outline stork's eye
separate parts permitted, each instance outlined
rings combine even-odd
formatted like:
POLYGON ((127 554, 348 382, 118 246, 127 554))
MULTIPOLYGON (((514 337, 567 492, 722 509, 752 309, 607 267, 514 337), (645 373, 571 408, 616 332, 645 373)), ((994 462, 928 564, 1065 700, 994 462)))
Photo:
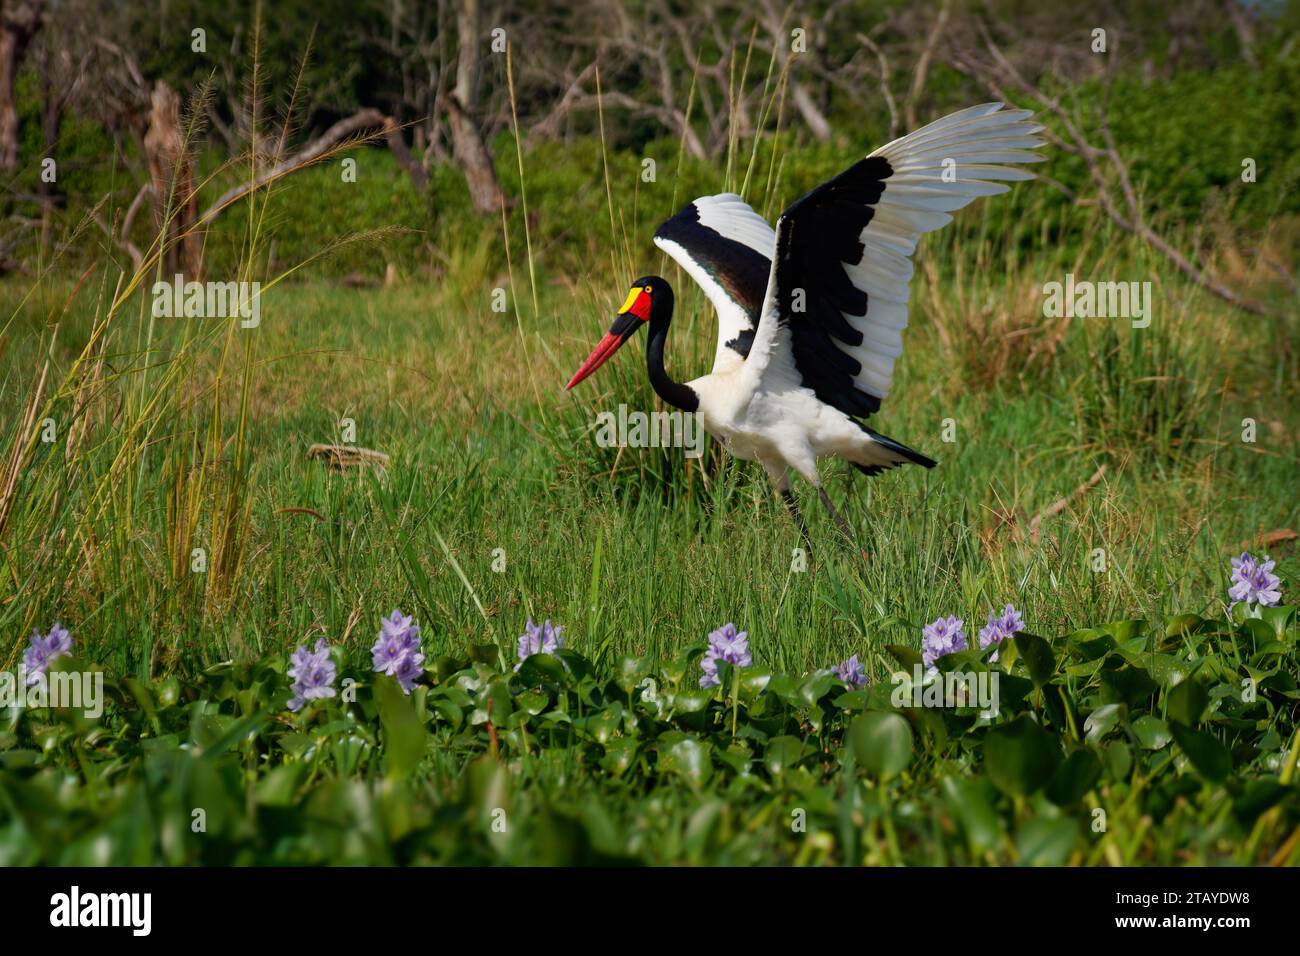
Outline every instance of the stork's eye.
POLYGON ((652 291, 652 287, 648 285, 643 287, 643 291, 647 294, 650 294, 652 291))

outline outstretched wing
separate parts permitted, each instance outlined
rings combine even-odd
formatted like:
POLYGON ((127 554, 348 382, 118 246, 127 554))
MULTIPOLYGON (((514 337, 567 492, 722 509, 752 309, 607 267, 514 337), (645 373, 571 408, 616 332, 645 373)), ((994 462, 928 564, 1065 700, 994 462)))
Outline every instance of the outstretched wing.
POLYGON ((698 198, 660 226, 654 237, 655 243, 683 267, 704 292, 718 314, 719 330, 714 372, 740 364, 749 353, 761 313, 776 236, 770 225, 736 194, 728 193, 698 198))
POLYGON ((1003 109, 995 102, 956 112, 881 148, 793 203, 778 220, 775 263, 770 273, 755 344, 745 365, 754 387, 796 384, 812 389, 820 400, 850 415, 867 416, 875 412, 891 388, 894 363, 902 351, 902 332, 908 321, 907 303, 913 267, 910 257, 921 234, 938 229, 951 220, 950 213, 980 197, 1005 192, 1009 187, 993 180, 1032 180, 1030 172, 999 165, 1038 162, 1044 158, 1030 151, 1044 142, 1033 135, 1043 128, 1030 122, 1031 111, 1003 109))

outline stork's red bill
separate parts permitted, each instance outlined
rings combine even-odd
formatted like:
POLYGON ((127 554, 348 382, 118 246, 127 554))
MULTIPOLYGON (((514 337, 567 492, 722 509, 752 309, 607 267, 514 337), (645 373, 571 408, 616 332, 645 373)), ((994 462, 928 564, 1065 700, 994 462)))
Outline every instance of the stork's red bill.
POLYGON ((843 458, 868 476, 908 463, 934 467, 932 459, 868 427, 863 420, 878 412, 893 385, 894 364, 902 352, 914 250, 921 234, 940 228, 974 199, 1007 191, 1005 182, 1034 178, 1018 165, 1043 161, 1033 150, 1045 144, 1028 110, 1007 110, 996 102, 959 111, 879 148, 793 203, 780 217, 775 230, 739 196, 731 193, 698 198, 661 226, 654 239, 702 289, 717 312, 719 333, 712 372, 683 384, 672 379, 663 365, 663 350, 672 316, 673 292, 665 279, 648 275, 634 284, 613 326, 570 381, 571 389, 605 363, 643 324, 649 327, 647 366, 654 391, 671 406, 700 413, 704 427, 737 457, 761 462, 808 540, 790 485, 791 469, 813 484, 841 531, 853 536, 821 486, 816 462, 823 457, 843 458))

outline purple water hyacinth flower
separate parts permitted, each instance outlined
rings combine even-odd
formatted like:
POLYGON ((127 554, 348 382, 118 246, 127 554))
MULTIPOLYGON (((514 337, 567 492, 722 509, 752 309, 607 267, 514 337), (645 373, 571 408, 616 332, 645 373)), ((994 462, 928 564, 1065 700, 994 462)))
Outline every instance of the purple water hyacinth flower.
MULTIPOLYGON (((978 637, 979 645, 981 649, 987 648, 990 644, 1000 643, 1024 628, 1024 623, 1020 614, 1013 605, 1008 603, 1000 616, 994 612, 990 612, 987 625, 980 631, 978 637)), ((999 652, 995 651, 990 659, 996 661, 999 652)))
POLYGON ((518 638, 517 649, 518 661, 513 670, 518 671, 526 658, 540 653, 554 655, 564 647, 561 635, 563 626, 552 625, 548 618, 540 625, 536 625, 530 617, 527 622, 525 633, 518 638))
POLYGON ((287 705, 291 711, 298 711, 309 700, 332 697, 337 694, 333 685, 336 675, 337 668, 330 656, 330 647, 324 639, 318 639, 312 651, 308 651, 305 645, 299 647, 291 657, 288 675, 294 679, 291 688, 293 696, 287 705))
POLYGON ((424 659, 423 653, 413 651, 405 656, 393 675, 406 694, 410 694, 416 682, 423 672, 422 664, 424 659))
POLYGON ((967 637, 963 630, 964 621, 953 616, 946 618, 942 616, 923 628, 922 651, 923 664, 929 669, 936 659, 967 648, 967 637))
POLYGON ((381 620, 381 628, 376 642, 372 649, 372 662, 374 671, 394 676, 409 656, 419 654, 419 643, 420 629, 411 616, 403 616, 396 608, 389 617, 381 620))
POLYGON ((381 620, 381 629, 372 650, 373 671, 395 677, 405 693, 410 694, 415 682, 423 672, 422 665, 425 658, 419 647, 420 629, 411 616, 404 616, 396 608, 389 617, 381 620))
POLYGON ((403 638, 414 637, 417 641, 420 633, 420 628, 414 621, 413 616, 406 616, 401 614, 400 610, 394 609, 389 617, 381 620, 381 634, 392 635, 403 638))
POLYGON ((836 666, 835 673, 840 680, 852 687, 861 687, 867 683, 867 675, 856 654, 836 666))
POLYGON ((738 631, 733 623, 729 622, 708 635, 708 647, 701 663, 704 674, 700 680, 700 688, 710 688, 718 685, 720 681, 717 675, 717 666, 719 662, 724 662, 740 667, 752 665, 752 657, 748 644, 747 632, 738 631))
POLYGON ((72 638, 69 632, 56 622, 47 636, 43 637, 39 632, 34 630, 30 638, 30 644, 23 654, 23 666, 26 672, 26 683, 31 686, 43 679, 50 664, 60 658, 71 654, 72 638))
POLYGON ((1248 552, 1243 552, 1240 556, 1231 559, 1232 571, 1229 593, 1234 605, 1241 602, 1252 603, 1262 606, 1276 606, 1280 600, 1280 578, 1272 572, 1276 562, 1266 558, 1262 564, 1248 552))

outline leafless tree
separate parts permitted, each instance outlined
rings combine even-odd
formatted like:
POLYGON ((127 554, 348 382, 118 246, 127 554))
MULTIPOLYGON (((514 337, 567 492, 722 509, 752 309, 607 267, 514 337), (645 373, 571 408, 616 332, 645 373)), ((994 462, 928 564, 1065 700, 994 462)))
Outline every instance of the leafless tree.
POLYGON ((480 35, 479 0, 460 0, 457 12, 457 61, 455 85, 446 102, 451 126, 454 155, 466 178, 475 209, 484 214, 499 214, 502 196, 492 163, 492 159, 477 123, 478 81, 483 45, 480 35))
POLYGON ((1082 120, 1072 114, 1061 99, 1046 92, 1032 81, 1005 55, 983 22, 977 24, 987 52, 986 58, 973 51, 951 53, 952 62, 982 82, 993 95, 1011 101, 1010 90, 1031 98, 1050 122, 1044 133, 1057 147, 1082 159, 1087 166, 1101 208, 1118 227, 1139 237, 1197 285, 1232 305, 1253 314, 1267 314, 1263 305, 1248 299, 1207 273, 1163 236, 1151 225, 1144 203, 1133 184, 1128 165, 1118 149, 1110 127, 1107 112, 1109 93, 1096 106, 1101 146, 1086 134, 1082 120))
POLYGON ((193 228, 197 214, 197 195, 195 191, 192 144, 187 143, 181 125, 181 96, 164 81, 158 80, 154 86, 144 143, 154 204, 156 234, 165 235, 168 247, 164 263, 166 269, 178 268, 191 277, 198 277, 200 270, 201 237, 193 228))
POLYGON ((15 82, 23 54, 40 23, 42 6, 39 0, 1 0, 0 5, 0 170, 14 170, 18 162, 18 117, 15 100, 15 82))

